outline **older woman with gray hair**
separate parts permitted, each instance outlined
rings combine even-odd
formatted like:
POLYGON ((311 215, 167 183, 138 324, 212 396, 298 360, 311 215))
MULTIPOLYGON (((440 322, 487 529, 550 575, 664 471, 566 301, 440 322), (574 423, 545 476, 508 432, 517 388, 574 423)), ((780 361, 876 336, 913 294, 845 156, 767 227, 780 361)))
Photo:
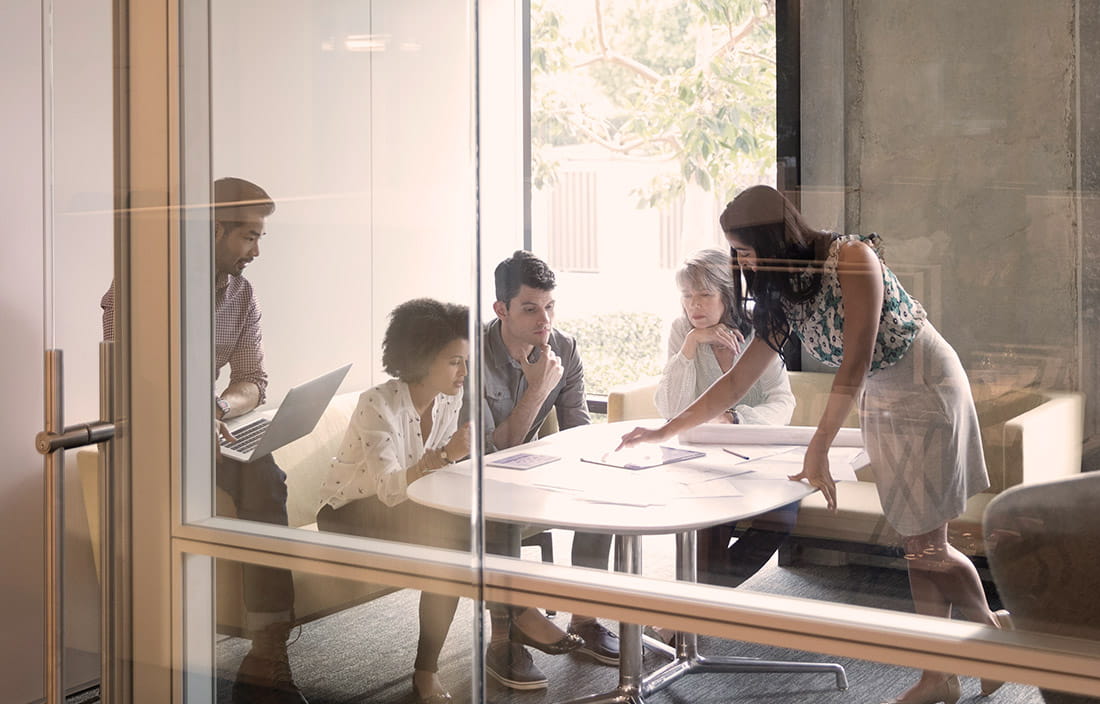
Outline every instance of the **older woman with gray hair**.
MULTIPOLYGON (((676 281, 680 289, 683 314, 672 323, 668 345, 668 360, 656 393, 655 404, 665 418, 672 418, 693 402, 716 380, 735 364, 746 344, 746 335, 751 336, 751 321, 736 307, 732 259, 728 253, 717 249, 707 249, 698 252, 686 259, 676 274, 676 281)), ((780 425, 789 423, 796 405, 786 370, 778 357, 740 402, 715 418, 710 422, 780 425)))
MULTIPOLYGON (((656 392, 655 404, 665 418, 675 417, 736 363, 752 334, 751 323, 737 305, 732 257, 721 249, 700 250, 687 259, 676 273, 676 281, 680 289, 683 314, 671 326, 668 349, 669 358, 656 392)), ((754 574, 767 562, 789 534, 796 520, 799 504, 796 502, 753 518, 732 547, 730 542, 739 527, 735 522, 698 532, 698 573, 700 581, 735 587, 754 574)), ((778 425, 789 424, 795 405, 787 372, 778 356, 738 404, 725 410, 709 422, 778 425)))

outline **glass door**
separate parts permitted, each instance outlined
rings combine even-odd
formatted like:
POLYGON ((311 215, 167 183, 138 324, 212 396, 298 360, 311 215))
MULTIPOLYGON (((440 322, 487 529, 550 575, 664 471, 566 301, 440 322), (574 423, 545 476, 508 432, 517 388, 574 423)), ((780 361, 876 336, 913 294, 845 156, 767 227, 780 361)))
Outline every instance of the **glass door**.
MULTIPOLYGON (((42 410, 35 447, 47 458, 43 483, 46 498, 20 504, 38 519, 33 533, 45 532, 43 609, 25 609, 19 600, 15 610, 44 618, 43 653, 27 650, 43 658, 42 694, 50 703, 72 694, 88 695, 101 685, 101 634, 111 630, 102 619, 100 584, 111 555, 102 554, 100 537, 111 529, 100 522, 106 450, 100 443, 113 436, 111 401, 112 348, 104 344, 100 299, 111 286, 113 272, 114 188, 112 2, 83 3, 54 0, 34 4, 35 16, 19 13, 12 17, 14 35, 4 42, 18 50, 38 48, 34 64, 41 70, 25 74, 37 79, 41 121, 37 137, 12 146, 12 159, 34 165, 26 174, 34 195, 15 207, 39 205, 40 228, 28 228, 24 240, 41 251, 38 257, 23 260, 23 271, 12 273, 19 279, 41 273, 40 286, 35 292, 40 312, 43 356, 35 366, 41 370, 16 383, 37 386, 42 410)), ((15 701, 37 667, 10 672, 15 701)))

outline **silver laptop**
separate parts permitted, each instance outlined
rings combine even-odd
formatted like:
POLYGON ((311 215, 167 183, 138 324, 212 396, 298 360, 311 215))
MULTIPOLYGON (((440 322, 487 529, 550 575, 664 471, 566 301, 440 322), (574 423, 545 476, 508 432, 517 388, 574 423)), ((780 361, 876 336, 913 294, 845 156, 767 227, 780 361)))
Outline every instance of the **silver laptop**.
POLYGON ((236 439, 230 443, 226 438, 220 438, 222 456, 242 462, 254 461, 309 433, 313 430, 350 368, 351 363, 289 390, 273 417, 268 417, 269 412, 250 412, 228 422, 229 429, 236 439))

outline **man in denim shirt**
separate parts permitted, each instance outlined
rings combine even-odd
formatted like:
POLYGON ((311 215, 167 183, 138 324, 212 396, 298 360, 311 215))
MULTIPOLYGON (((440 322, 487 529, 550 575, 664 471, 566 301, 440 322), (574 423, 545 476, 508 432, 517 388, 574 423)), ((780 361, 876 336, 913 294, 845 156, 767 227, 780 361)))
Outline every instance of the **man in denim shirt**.
MULTIPOLYGON (((555 413, 560 431, 591 423, 586 403, 583 366, 573 337, 553 328, 555 275, 544 262, 529 252, 519 250, 497 266, 495 272, 496 301, 493 307, 497 317, 486 328, 484 339, 485 451, 490 452, 515 446, 533 439, 552 409, 555 413)), ((618 665, 619 639, 593 618, 574 614, 568 631, 581 637, 585 643, 578 650, 605 664, 618 665)), ((612 535, 575 532, 572 549, 572 565, 607 569, 612 535)))

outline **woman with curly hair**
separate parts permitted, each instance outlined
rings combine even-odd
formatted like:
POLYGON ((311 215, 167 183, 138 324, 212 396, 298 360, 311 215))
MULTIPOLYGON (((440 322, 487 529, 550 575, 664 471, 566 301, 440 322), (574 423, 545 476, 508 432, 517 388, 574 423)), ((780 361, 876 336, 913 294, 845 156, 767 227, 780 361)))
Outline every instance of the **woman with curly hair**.
MULTIPOLYGON (((383 367, 394 378, 364 391, 322 487, 322 504, 317 517, 322 530, 462 551, 470 550, 470 519, 409 502, 406 488, 418 479, 470 454, 470 425, 458 425, 469 358, 468 308, 421 297, 401 304, 392 311, 383 342, 383 367)), ((438 678, 438 660, 458 603, 457 597, 421 592, 419 608, 420 631, 413 677, 413 688, 418 704, 447 704, 452 699, 438 678)), ((500 621, 525 632, 548 632, 549 641, 574 649, 579 643, 535 610, 491 605, 492 611, 507 614, 500 621)), ((497 554, 519 556, 520 538, 518 527, 490 522, 486 526, 486 549, 497 554)))
MULTIPOLYGON (((421 506, 407 499, 406 489, 412 482, 469 454, 470 438, 468 424, 460 428, 458 422, 469 355, 467 307, 424 298, 407 301, 393 310, 383 343, 383 367, 393 378, 364 392, 322 487, 323 504, 318 514, 318 526, 325 530, 457 550, 469 548, 469 519, 421 506)), ((451 700, 437 677, 438 659, 458 603, 457 597, 422 592, 419 606, 420 632, 412 684, 418 700, 440 704, 451 700)))
MULTIPOLYGON (((966 374, 955 352, 928 320, 924 308, 903 289, 893 272, 883 263, 879 236, 841 235, 811 229, 791 202, 771 187, 757 186, 745 190, 727 205, 719 220, 754 302, 753 319, 755 337, 736 364, 696 401, 659 429, 635 429, 623 437, 623 446, 662 441, 710 419, 738 402, 771 364, 794 332, 813 356, 837 369, 828 402, 807 450, 802 471, 790 479, 807 482, 822 492, 830 509, 836 511, 836 486, 829 470, 828 450, 853 405, 858 403, 864 444, 875 470, 877 488, 886 518, 903 538, 914 606, 918 614, 949 617, 955 606, 970 620, 996 627, 1011 627, 1007 612, 990 611, 974 564, 947 541, 947 522, 961 514, 968 498, 989 486, 976 411, 966 374)), ((925 670, 918 682, 892 703, 899 704, 954 704, 961 694, 958 676, 925 670)), ((991 694, 1002 683, 983 679, 982 694, 991 694)))

